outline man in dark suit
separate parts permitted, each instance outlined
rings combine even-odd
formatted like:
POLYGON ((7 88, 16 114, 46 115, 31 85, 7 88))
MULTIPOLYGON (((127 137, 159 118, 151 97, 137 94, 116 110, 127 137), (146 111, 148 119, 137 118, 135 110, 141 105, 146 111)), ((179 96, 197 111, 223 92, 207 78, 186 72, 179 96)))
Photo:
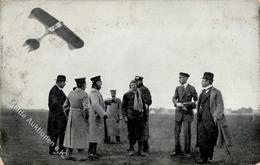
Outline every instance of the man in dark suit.
POLYGON ((214 74, 209 72, 205 72, 203 76, 201 84, 203 88, 204 88, 199 97, 198 103, 197 118, 197 134, 196 147, 199 147, 200 151, 201 159, 195 162, 201 164, 209 164, 208 160, 213 158, 214 149, 215 145, 220 146, 224 145, 228 146, 232 146, 231 136, 228 127, 225 115, 224 114, 224 104, 222 96, 221 91, 217 89, 212 85, 213 83, 214 74))
POLYGON ((53 146, 53 144, 49 146, 49 155, 54 155, 58 153, 55 149, 58 138, 59 140, 59 152, 63 152, 64 150, 63 143, 64 139, 64 135, 66 127, 67 119, 63 111, 63 105, 66 99, 66 96, 62 90, 62 89, 66 84, 66 77, 63 75, 58 75, 56 81, 56 83, 52 88, 49 93, 48 103, 49 111, 48 119, 47 134, 50 138, 54 144, 53 146))
POLYGON ((172 99, 173 104, 176 108, 175 115, 175 152, 171 153, 171 156, 177 156, 182 155, 182 152, 180 142, 180 135, 182 127, 182 123, 183 124, 184 138, 184 152, 185 156, 190 154, 191 134, 191 124, 193 120, 193 110, 196 106, 196 101, 198 100, 197 93, 194 87, 187 83, 188 77, 189 79, 189 74, 181 72, 179 74, 179 81, 181 85, 176 88, 175 93, 172 99), (193 103, 192 101, 193 98, 193 103))

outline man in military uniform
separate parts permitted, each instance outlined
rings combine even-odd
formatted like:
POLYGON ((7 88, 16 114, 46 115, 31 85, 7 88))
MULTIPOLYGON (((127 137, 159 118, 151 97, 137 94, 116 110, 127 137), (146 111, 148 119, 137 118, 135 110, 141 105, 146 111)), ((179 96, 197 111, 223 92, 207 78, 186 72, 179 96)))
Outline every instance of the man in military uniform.
POLYGON ((189 74, 181 72, 179 74, 179 81, 181 85, 176 88, 175 93, 172 99, 173 104, 176 108, 175 115, 175 152, 171 153, 171 156, 178 156, 182 155, 182 152, 180 142, 180 135, 182 127, 182 123, 184 127, 184 154, 188 156, 190 154, 191 138, 191 124, 193 120, 193 110, 196 106, 196 101, 198 100, 197 93, 195 89, 196 88, 189 84, 188 85, 187 81, 189 77, 189 74), (195 102, 192 102, 192 98, 193 100, 195 102))
POLYGON ((82 161, 86 159, 85 155, 84 154, 84 149, 88 147, 87 139, 88 137, 88 118, 89 114, 88 109, 89 111, 88 98, 88 94, 85 92, 86 86, 85 78, 78 78, 76 79, 75 79, 77 86, 75 89, 70 92, 63 106, 63 111, 64 109, 65 114, 68 114, 68 120, 66 129, 65 134, 64 145, 67 149, 66 154, 67 155, 63 157, 63 159, 68 160, 76 160, 74 159, 76 158, 72 157, 72 153, 73 149, 77 149, 80 154, 78 160, 82 161))
POLYGON ((144 137, 143 146, 145 154, 148 154, 149 152, 149 145, 148 140, 150 136, 149 135, 149 107, 152 103, 152 98, 149 90, 143 83, 143 77, 139 76, 136 76, 135 79, 137 83, 138 88, 142 94, 144 100, 145 110, 145 114, 144 137))
POLYGON ((95 159, 99 157, 100 156, 97 152, 97 144, 101 142, 102 142, 104 135, 104 122, 108 117, 108 116, 105 110, 105 104, 102 96, 99 91, 100 90, 102 85, 101 76, 98 76, 91 78, 92 83, 92 87, 89 96, 89 102, 90 106, 89 113, 89 156, 90 159, 95 159))
POLYGON ((63 143, 64 139, 64 134, 65 132, 67 119, 63 111, 63 105, 66 99, 66 96, 62 90, 66 84, 66 77, 63 75, 58 75, 56 80, 56 84, 52 87, 49 93, 48 103, 49 111, 48 119, 47 132, 48 135, 54 144, 49 146, 49 154, 51 155, 58 154, 56 150, 55 149, 57 141, 59 140, 59 153, 64 151, 63 143))
POLYGON ((105 100, 106 107, 106 111, 108 114, 108 119, 106 120, 107 124, 107 127, 108 137, 106 137, 111 144, 112 142, 112 137, 115 137, 116 142, 119 143, 120 141, 120 125, 119 125, 120 120, 122 120, 121 104, 121 100, 120 99, 116 97, 116 90, 110 90, 111 94, 111 98, 105 100))

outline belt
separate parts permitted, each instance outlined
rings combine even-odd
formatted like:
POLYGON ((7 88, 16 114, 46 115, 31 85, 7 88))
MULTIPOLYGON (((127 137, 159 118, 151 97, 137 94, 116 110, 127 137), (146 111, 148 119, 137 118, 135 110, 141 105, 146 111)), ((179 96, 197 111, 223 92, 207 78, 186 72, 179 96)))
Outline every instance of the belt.
POLYGON ((70 107, 70 110, 73 111, 73 110, 76 111, 81 111, 83 109, 79 108, 70 107))

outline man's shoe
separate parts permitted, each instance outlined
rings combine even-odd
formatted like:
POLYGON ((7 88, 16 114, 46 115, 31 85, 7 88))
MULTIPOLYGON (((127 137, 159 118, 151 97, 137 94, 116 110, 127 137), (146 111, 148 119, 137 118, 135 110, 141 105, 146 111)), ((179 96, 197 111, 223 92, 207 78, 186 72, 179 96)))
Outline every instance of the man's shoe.
POLYGON ((49 152, 49 155, 59 155, 59 153, 55 151, 51 152, 49 152))
POLYGON ((135 153, 132 149, 129 153, 129 156, 134 156, 135 154, 135 153))
POLYGON ((94 160, 99 158, 100 157, 96 154, 89 154, 88 156, 90 160, 94 160))
POLYGON ((196 160, 195 163, 198 164, 208 164, 208 162, 209 161, 205 160, 199 159, 201 160, 196 160))
POLYGON ((150 152, 148 151, 146 151, 144 152, 146 156, 150 155, 150 152))
POLYGON ((65 160, 71 160, 75 161, 76 159, 74 157, 68 156, 62 156, 62 159, 65 160))
POLYGON ((183 155, 186 157, 190 157, 191 155, 191 153, 184 153, 183 155))
POLYGON ((169 154, 171 155, 169 156, 185 156, 181 153, 177 152, 173 152, 169 154))
POLYGON ((146 154, 142 151, 141 151, 136 154, 139 156, 146 156, 146 154))

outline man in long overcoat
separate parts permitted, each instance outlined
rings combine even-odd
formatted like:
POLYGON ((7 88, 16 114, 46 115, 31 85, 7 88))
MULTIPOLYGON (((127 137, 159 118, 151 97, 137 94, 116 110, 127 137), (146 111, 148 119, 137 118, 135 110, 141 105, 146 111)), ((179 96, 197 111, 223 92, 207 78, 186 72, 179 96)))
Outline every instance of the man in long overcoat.
POLYGON ((213 83, 214 74, 209 72, 205 72, 202 79, 202 86, 204 89, 199 97, 198 105, 197 124, 197 136, 196 147, 199 147, 201 156, 201 160, 197 161, 197 163, 204 164, 208 163, 208 159, 212 159, 214 151, 214 147, 216 144, 221 145, 225 144, 230 147, 231 143, 231 138, 228 129, 225 116, 223 112, 224 112, 224 105, 222 96, 221 92, 212 85, 213 83))
POLYGON ((51 141, 54 142, 54 145, 50 145, 49 148, 49 153, 50 155, 57 154, 57 152, 55 149, 57 141, 59 140, 59 152, 63 152, 64 151, 63 142, 67 119, 63 111, 63 105, 66 99, 66 96, 62 90, 66 84, 66 77, 63 75, 58 75, 56 80, 56 84, 52 87, 49 93, 48 104, 49 109, 48 120, 47 131, 47 135, 50 136, 51 141))
POLYGON ((143 77, 139 76, 136 76, 135 79, 137 83, 138 88, 141 92, 143 96, 145 108, 146 108, 145 112, 146 112, 145 116, 144 135, 143 148, 144 146, 144 151, 147 155, 149 152, 149 145, 148 140, 150 136, 149 133, 149 105, 150 107, 152 103, 152 99, 151 94, 149 90, 143 83, 143 77))
POLYGON ((182 127, 182 123, 183 124, 184 138, 184 154, 188 155, 190 154, 191 140, 191 125, 194 117, 193 112, 193 110, 196 106, 196 102, 198 98, 197 95, 197 91, 196 93, 195 87, 187 83, 188 77, 189 79, 189 74, 181 72, 179 74, 179 81, 181 85, 176 88, 175 93, 172 99, 173 104, 176 108, 175 115, 175 152, 171 153, 171 156, 175 156, 182 155, 182 152, 180 142, 180 135, 182 127), (193 103, 192 101, 193 98, 193 103))
POLYGON ((106 120, 107 124, 107 129, 109 142, 113 142, 112 137, 115 137, 116 142, 119 143, 120 141, 120 120, 122 120, 121 102, 121 100, 120 99, 116 97, 116 90, 110 90, 111 94, 111 98, 105 100, 106 107, 106 111, 108 114, 108 119, 106 120))
POLYGON ((102 85, 101 76, 98 76, 91 78, 92 83, 92 87, 89 96, 89 102, 90 106, 89 115, 89 158, 91 159, 95 159, 99 157, 99 154, 97 154, 97 144, 101 142, 102 142, 104 135, 104 120, 107 119, 108 115, 105 111, 105 104, 102 96, 99 91, 100 90, 102 85))
POLYGON ((88 141, 87 143, 88 137, 88 117, 89 115, 88 94, 85 92, 86 86, 85 78, 77 78, 79 79, 75 79, 77 86, 75 89, 70 92, 63 106, 65 114, 68 114, 68 120, 65 135, 64 145, 67 149, 66 156, 64 159, 69 160, 73 160, 75 159, 71 156, 73 149, 77 149, 80 154, 80 156, 78 160, 85 160, 86 158, 84 154, 84 149, 88 147, 88 141))

